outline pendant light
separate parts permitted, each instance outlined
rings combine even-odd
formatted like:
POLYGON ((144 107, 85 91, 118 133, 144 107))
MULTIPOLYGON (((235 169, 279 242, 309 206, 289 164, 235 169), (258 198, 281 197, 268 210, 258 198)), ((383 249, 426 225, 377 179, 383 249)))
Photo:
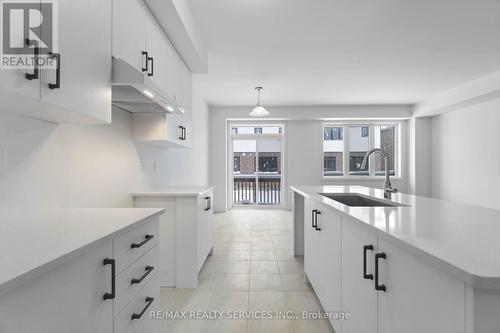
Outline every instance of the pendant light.
POLYGON ((256 107, 251 111, 249 115, 252 117, 264 117, 269 115, 269 113, 260 103, 260 93, 263 88, 264 87, 256 87, 255 89, 258 93, 258 101, 256 107))

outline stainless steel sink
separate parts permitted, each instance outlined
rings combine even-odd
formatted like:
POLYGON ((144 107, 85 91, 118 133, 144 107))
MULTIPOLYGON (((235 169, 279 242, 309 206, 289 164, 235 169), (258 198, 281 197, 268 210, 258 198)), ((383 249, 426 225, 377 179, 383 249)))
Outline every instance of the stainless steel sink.
POLYGON ((318 193, 321 195, 328 198, 341 203, 347 206, 356 207, 409 207, 406 205, 402 204, 388 201, 380 199, 376 199, 371 197, 359 194, 347 193, 318 193))

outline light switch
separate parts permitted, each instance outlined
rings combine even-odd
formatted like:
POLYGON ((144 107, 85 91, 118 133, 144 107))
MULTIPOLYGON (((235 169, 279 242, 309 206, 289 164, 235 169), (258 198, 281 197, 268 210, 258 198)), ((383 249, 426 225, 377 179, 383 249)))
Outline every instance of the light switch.
POLYGON ((3 176, 5 176, 7 172, 7 154, 6 150, 2 149, 0 149, 0 177, 3 176))

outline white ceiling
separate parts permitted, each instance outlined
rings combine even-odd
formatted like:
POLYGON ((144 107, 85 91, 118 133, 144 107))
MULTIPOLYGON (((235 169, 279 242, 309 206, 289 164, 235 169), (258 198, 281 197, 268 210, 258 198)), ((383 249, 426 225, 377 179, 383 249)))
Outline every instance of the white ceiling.
POLYGON ((412 104, 424 100, 432 95, 494 71, 500 69, 500 0, 188 0, 209 52, 208 75, 195 75, 195 82, 200 87, 208 103, 212 105, 247 105, 256 103, 255 85, 264 85, 263 105, 391 104, 412 104))

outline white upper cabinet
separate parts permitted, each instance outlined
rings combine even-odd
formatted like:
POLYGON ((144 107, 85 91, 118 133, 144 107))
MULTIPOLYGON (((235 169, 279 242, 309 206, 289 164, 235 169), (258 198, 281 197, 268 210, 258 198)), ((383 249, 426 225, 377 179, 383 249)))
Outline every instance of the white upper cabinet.
POLYGON ((63 108, 69 111, 84 114, 95 119, 111 123, 111 25, 109 21, 112 16, 111 5, 111 0, 64 0, 58 2, 59 8, 58 18, 59 24, 59 39, 58 37, 60 60, 59 69, 42 71, 41 88, 41 100, 45 103, 63 108))
POLYGON ((141 0, 115 0, 113 3, 113 57, 121 58, 138 70, 145 68, 146 56, 143 52, 147 52, 146 47, 146 30, 148 18, 147 10, 144 4, 141 0))
MULTIPOLYGON (((58 56, 60 61, 53 61, 58 65, 53 68, 8 69, 0 69, 0 96, 2 100, 0 110, 24 114, 32 117, 60 123, 109 123, 111 119, 111 32, 112 22, 111 0, 60 0, 54 12, 59 25, 53 34, 42 25, 40 37, 42 41, 51 35, 58 44, 58 49, 40 50, 33 45, 33 54, 38 53, 43 55, 48 51, 53 52, 54 59, 58 56)), ((36 11, 30 11, 30 15, 37 15, 36 11)), ((31 41, 35 39, 30 35, 31 41)))
POLYGON ((150 78, 155 83, 171 96, 174 101, 177 102, 176 97, 179 89, 178 84, 178 72, 176 68, 177 55, 164 33, 152 16, 147 23, 147 37, 146 41, 148 55, 149 59, 148 64, 148 70, 147 74, 150 78))

